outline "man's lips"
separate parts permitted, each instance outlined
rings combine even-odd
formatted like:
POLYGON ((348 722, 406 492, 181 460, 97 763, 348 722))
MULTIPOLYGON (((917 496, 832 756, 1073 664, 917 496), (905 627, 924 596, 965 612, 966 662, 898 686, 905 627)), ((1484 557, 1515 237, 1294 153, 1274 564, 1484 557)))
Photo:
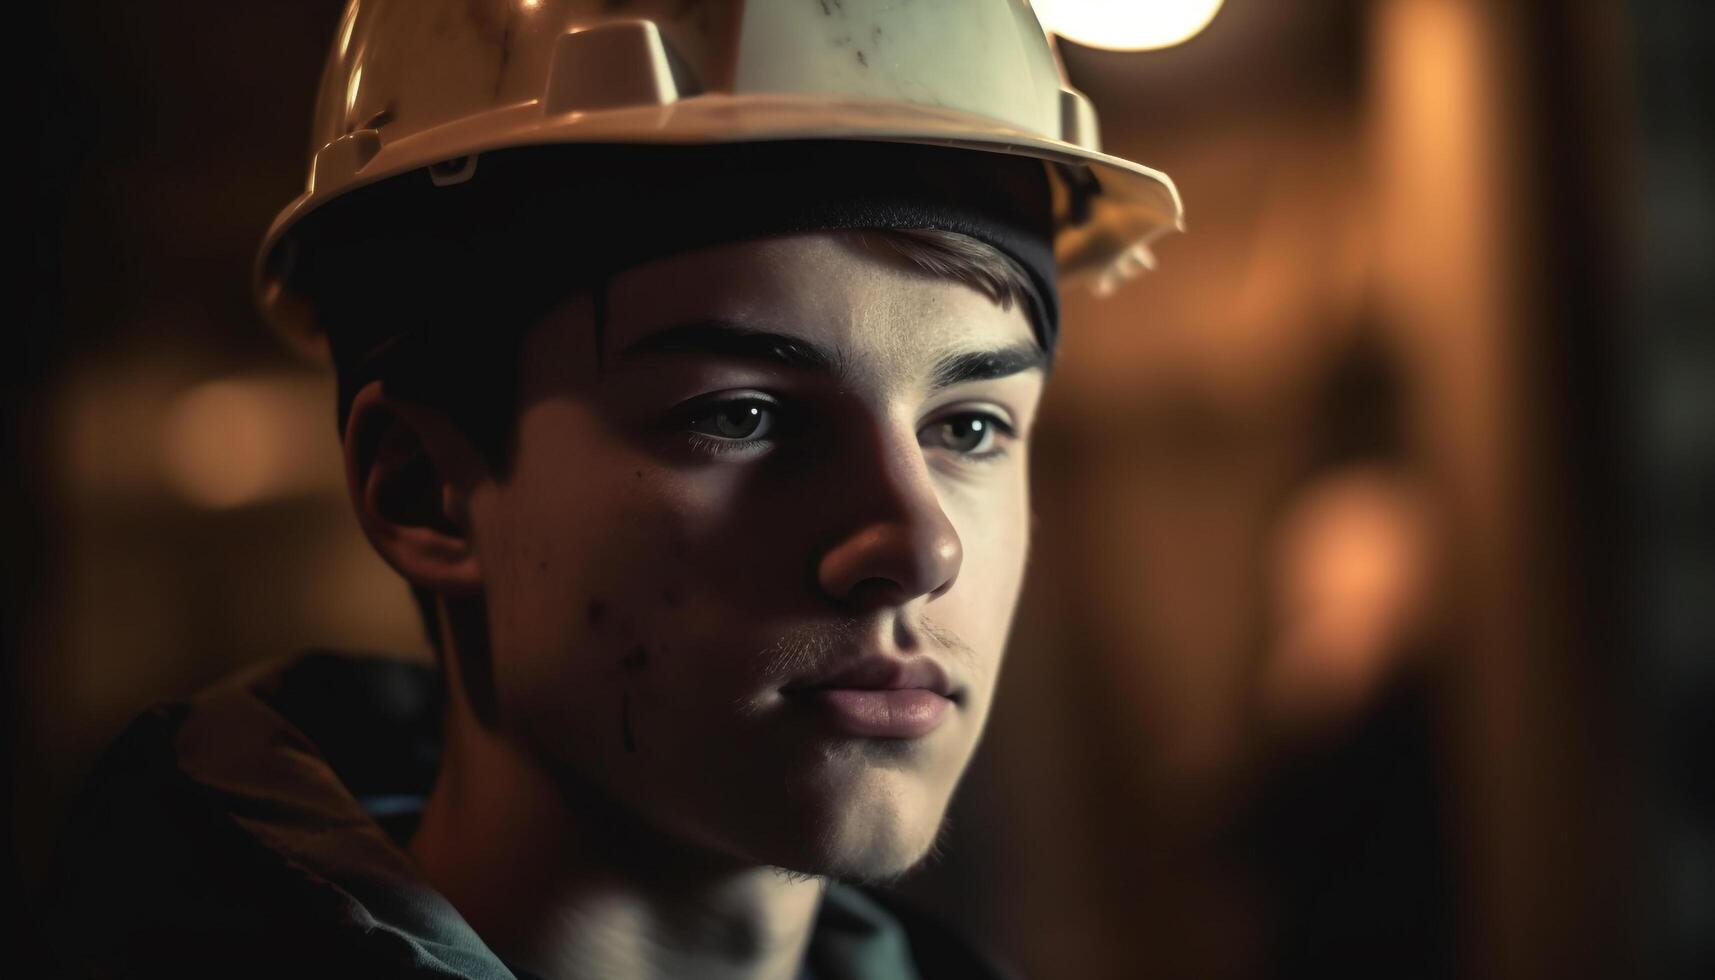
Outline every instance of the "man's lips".
POLYGON ((785 694, 808 689, 831 688, 883 691, 913 688, 927 690, 946 698, 956 699, 954 688, 945 670, 929 657, 920 655, 905 659, 879 654, 866 654, 829 664, 826 669, 801 679, 796 679, 781 688, 785 694))
POLYGON ((850 734, 865 737, 894 738, 914 738, 929 734, 941 724, 953 703, 949 699, 932 691, 920 688, 906 688, 886 690, 838 688, 816 688, 799 692, 794 696, 818 709, 838 727, 850 734))
POLYGON ((907 660, 872 653, 840 664, 827 673, 781 688, 783 695, 820 710, 832 723, 848 733, 864 737, 913 738, 928 734, 940 725, 958 698, 946 673, 937 663, 921 655, 907 660))

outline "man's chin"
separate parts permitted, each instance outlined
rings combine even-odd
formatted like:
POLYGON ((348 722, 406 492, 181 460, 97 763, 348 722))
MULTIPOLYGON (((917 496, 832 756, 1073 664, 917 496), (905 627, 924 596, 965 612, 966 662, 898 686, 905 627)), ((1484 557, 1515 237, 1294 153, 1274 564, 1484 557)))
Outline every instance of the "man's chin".
POLYGON ((769 863, 783 874, 793 877, 825 877, 847 882, 872 885, 890 884, 935 860, 940 855, 945 823, 939 823, 934 834, 913 827, 910 833, 900 833, 898 827, 840 827, 806 842, 811 845, 806 853, 777 855, 769 863))

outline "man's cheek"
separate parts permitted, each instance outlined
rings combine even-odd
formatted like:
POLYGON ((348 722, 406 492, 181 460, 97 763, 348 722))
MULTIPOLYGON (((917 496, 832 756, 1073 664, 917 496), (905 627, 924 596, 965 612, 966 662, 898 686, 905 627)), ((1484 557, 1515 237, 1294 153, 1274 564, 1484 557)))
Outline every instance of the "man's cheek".
POLYGON ((731 501, 727 508, 702 510, 682 515, 686 545, 682 560, 665 567, 664 574, 680 576, 687 585, 681 592, 696 599, 686 604, 693 626, 712 615, 740 616, 749 624, 802 611, 814 585, 818 540, 830 523, 826 509, 813 506, 802 498, 785 502, 760 494, 731 501))
POLYGON ((586 641, 582 656, 588 673, 579 693, 591 716, 602 720, 593 725, 599 742, 609 751, 637 755, 642 745, 655 741, 639 734, 651 728, 660 687, 658 678, 673 656, 673 644, 659 609, 664 604, 649 581, 631 581, 627 590, 607 589, 591 596, 585 608, 586 641))

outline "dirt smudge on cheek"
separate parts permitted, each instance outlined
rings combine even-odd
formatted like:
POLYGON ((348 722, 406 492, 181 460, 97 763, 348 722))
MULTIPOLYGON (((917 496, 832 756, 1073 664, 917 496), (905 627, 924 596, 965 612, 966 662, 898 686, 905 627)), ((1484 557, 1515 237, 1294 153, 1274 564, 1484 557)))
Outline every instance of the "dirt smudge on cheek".
POLYGON ((648 651, 643 645, 637 645, 628 653, 624 657, 621 662, 622 668, 627 672, 640 672, 648 669, 648 651))
POLYGON ((589 601, 587 608, 587 619, 590 627, 599 627, 606 617, 607 607, 606 602, 599 598, 594 598, 589 601))

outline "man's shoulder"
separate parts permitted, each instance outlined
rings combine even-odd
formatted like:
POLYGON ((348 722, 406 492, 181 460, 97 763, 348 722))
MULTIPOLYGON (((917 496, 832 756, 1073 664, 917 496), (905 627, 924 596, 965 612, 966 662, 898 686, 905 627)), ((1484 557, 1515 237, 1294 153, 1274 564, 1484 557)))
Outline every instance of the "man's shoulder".
MULTIPOLYGON (((217 964, 266 966, 306 951, 270 950, 269 934, 313 920, 316 897, 286 863, 248 837, 177 764, 175 741, 190 711, 188 704, 161 705, 144 712, 108 747, 62 824, 45 910, 50 942, 63 967, 79 976, 135 976, 168 966, 191 973, 212 972, 217 964)), ((331 937, 306 931, 312 942, 331 937)))
MULTIPOLYGON (((377 677, 421 681, 421 669, 316 652, 246 672, 186 700, 146 709, 109 745, 63 821, 45 908, 50 941, 65 968, 80 976, 180 975, 300 976, 326 971, 329 963, 370 976, 509 976, 480 943, 459 931, 460 921, 417 884, 402 853, 368 815, 332 761, 354 774, 384 769, 380 759, 356 748, 366 733, 342 730, 377 696, 372 683, 377 677), (317 710, 314 689, 352 701, 336 711, 317 710)), ((368 731, 368 740, 394 737, 383 720, 368 731)))

